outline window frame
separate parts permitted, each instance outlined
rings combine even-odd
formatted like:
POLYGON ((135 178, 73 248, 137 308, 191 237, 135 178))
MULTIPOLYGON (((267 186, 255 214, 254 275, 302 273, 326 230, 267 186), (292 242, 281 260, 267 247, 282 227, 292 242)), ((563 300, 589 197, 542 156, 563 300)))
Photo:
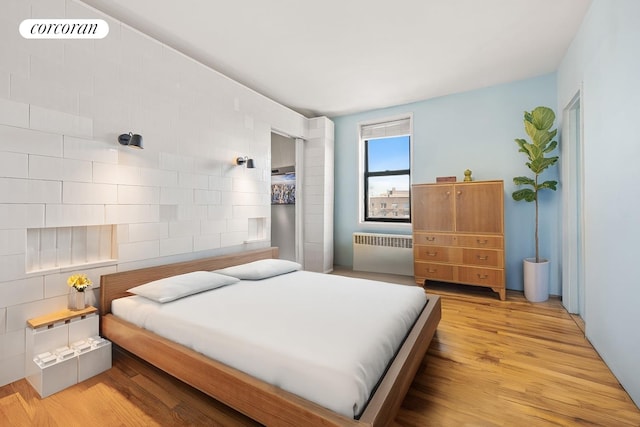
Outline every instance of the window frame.
POLYGON ((359 163, 359 196, 358 200, 359 208, 359 224, 373 227, 389 229, 404 229, 411 228, 411 195, 412 173, 413 160, 412 156, 413 150, 413 115, 410 113, 400 115, 387 117, 358 123, 359 163), (403 218, 399 219, 394 217, 384 218, 368 217, 369 208, 368 185, 368 178, 378 176, 392 176, 395 175, 409 175, 409 218, 403 218), (395 171, 375 172, 369 173, 367 169, 367 141, 376 139, 396 137, 399 136, 409 136, 409 168, 395 171), (408 133, 399 133, 376 137, 363 137, 363 129, 368 126, 390 122, 400 121, 403 120, 409 120, 408 133))

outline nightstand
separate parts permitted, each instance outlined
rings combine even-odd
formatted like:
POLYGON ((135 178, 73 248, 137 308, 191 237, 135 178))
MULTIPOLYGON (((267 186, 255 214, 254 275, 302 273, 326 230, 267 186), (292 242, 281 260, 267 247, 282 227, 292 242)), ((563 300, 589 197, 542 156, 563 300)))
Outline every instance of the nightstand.
POLYGON ((100 373, 110 368, 112 363, 111 342, 99 337, 99 316, 96 308, 91 306, 81 310, 64 310, 27 320, 26 337, 26 359, 25 364, 26 378, 29 382, 43 398, 100 373))

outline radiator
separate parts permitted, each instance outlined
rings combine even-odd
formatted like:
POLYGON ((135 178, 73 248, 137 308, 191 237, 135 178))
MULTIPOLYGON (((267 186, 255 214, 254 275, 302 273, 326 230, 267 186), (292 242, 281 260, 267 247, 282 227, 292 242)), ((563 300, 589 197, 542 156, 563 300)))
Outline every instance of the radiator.
POLYGON ((413 247, 411 235, 399 235, 368 233, 359 233, 353 233, 353 271, 360 271, 386 273, 413 276, 413 247))

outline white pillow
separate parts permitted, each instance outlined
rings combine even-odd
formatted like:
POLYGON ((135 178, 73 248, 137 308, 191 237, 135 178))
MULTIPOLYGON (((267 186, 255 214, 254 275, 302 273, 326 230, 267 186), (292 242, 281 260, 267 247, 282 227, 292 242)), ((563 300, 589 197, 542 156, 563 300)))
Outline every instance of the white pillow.
POLYGON ((197 271, 169 277, 150 282, 127 290, 129 292, 160 303, 165 303, 200 292, 213 289, 238 282, 237 278, 206 271, 197 271))
POLYGON ((298 270, 302 268, 300 264, 292 261, 279 259, 265 259, 217 270, 213 272, 228 275, 239 279, 248 280, 259 280, 287 273, 298 270))

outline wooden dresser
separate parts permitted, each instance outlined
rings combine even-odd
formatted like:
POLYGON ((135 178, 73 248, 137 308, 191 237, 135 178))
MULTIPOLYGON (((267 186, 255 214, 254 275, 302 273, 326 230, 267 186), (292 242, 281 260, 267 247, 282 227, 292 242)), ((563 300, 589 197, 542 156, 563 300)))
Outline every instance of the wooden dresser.
POLYGON ((504 188, 503 181, 478 181, 474 182, 463 182, 413 185, 411 193, 414 255, 414 271, 416 283, 424 285, 426 280, 439 281, 489 287, 499 294, 501 300, 506 300, 505 277, 504 227, 504 188))

